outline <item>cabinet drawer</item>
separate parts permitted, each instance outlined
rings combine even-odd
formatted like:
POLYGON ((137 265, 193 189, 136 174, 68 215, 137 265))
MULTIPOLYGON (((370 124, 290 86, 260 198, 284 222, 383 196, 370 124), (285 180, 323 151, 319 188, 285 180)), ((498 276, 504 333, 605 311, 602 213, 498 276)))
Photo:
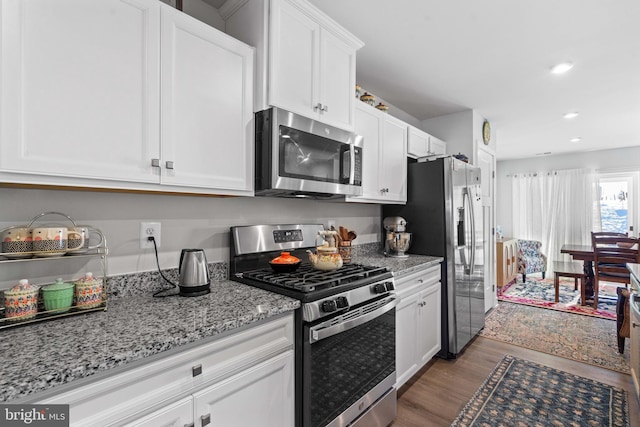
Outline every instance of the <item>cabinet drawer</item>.
POLYGON ((395 283, 398 295, 402 296, 402 295, 413 291, 415 287, 428 286, 441 281, 441 265, 439 263, 424 270, 420 270, 410 274, 396 278, 395 283))
POLYGON ((293 347, 293 313, 289 315, 213 341, 162 357, 152 357, 153 361, 145 363, 83 386, 77 387, 49 398, 35 400, 41 403, 70 404, 70 418, 73 425, 94 426, 106 425, 129 416, 154 410, 207 385, 231 376, 293 347))

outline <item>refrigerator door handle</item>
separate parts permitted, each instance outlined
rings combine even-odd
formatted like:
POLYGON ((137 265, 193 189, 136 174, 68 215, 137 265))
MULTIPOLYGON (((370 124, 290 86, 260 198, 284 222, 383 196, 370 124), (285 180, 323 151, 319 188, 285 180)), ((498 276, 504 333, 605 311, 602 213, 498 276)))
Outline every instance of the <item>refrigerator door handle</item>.
POLYGON ((468 221, 470 225, 471 237, 470 259, 469 262, 469 274, 473 274, 475 263, 476 248, 475 221, 475 214, 473 208, 473 202, 470 194, 471 190, 468 186, 464 194, 467 199, 468 203, 468 207, 469 217, 468 221))

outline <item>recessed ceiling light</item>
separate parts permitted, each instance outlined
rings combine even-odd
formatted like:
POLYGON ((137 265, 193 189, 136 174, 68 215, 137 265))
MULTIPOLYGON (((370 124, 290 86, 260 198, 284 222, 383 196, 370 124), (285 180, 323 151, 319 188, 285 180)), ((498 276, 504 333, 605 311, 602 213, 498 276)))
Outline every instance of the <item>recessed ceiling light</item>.
POLYGON ((578 116, 580 114, 577 112, 571 112, 564 114, 563 118, 564 117, 566 119, 572 119, 578 116))
POLYGON ((551 68, 551 73, 556 74, 561 74, 565 73, 570 70, 573 66, 573 63, 569 62, 564 62, 556 65, 551 68))
POLYGON ((581 137, 575 137, 571 139, 570 138, 570 142, 575 143, 577 143, 581 141, 581 137))

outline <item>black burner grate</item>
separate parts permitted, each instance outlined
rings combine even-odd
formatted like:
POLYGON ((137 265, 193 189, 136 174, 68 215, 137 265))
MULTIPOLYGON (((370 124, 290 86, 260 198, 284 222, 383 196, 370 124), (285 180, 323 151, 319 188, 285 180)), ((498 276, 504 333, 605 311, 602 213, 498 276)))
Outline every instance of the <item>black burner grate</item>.
POLYGON ((246 271, 241 274, 243 278, 255 280, 264 283, 282 287, 294 289, 303 292, 308 292, 335 287, 348 284, 356 281, 368 278, 373 278, 379 275, 386 274, 388 271, 386 267, 367 266, 356 264, 348 264, 338 270, 330 271, 315 270, 309 265, 302 265, 295 272, 285 273, 276 273, 270 269, 262 269, 246 271))

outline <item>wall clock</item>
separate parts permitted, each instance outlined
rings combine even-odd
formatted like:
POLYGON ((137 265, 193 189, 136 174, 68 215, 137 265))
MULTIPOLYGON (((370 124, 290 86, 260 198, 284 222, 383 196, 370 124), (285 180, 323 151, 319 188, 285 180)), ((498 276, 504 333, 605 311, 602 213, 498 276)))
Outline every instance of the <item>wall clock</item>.
POLYGON ((490 124, 488 120, 484 120, 482 129, 483 139, 484 144, 487 145, 489 144, 491 136, 491 131, 490 124))

